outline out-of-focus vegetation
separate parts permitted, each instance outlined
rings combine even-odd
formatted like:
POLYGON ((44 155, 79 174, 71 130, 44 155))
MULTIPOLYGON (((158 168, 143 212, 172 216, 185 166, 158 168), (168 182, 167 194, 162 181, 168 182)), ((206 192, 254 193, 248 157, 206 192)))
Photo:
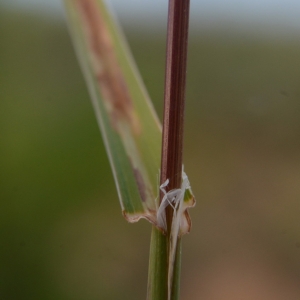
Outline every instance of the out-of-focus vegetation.
MULTIPOLYGON (((147 270, 150 226, 145 220, 135 225, 127 224, 122 217, 109 166, 83 79, 64 23, 39 16, 2 11, 0 15, 0 138, 0 298, 5 300, 44 299, 122 299, 130 293, 132 299, 144 299, 146 294, 147 270)), ((273 299, 299 299, 300 255, 300 84, 300 43, 290 39, 266 39, 240 35, 220 34, 215 30, 191 35, 190 40, 186 117, 185 164, 197 201, 197 207, 191 211, 194 226, 190 235, 183 239, 182 299, 273 299)), ((126 33, 134 55, 158 112, 162 112, 165 42, 163 34, 143 34, 127 29, 126 33)))

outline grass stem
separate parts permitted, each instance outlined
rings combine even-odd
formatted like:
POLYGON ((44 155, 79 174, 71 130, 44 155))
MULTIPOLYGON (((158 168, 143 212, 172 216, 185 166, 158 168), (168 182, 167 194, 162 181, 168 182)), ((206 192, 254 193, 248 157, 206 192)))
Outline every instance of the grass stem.
MULTIPOLYGON (((165 81, 164 108, 162 144, 161 167, 161 172, 160 185, 169 179, 168 191, 169 190, 181 187, 182 175, 183 132, 184 124, 185 91, 186 81, 187 49, 189 14, 189 0, 169 0, 167 40, 166 66, 165 81)), ((148 300, 175 300, 179 299, 180 274, 181 264, 181 238, 177 242, 176 253, 173 270, 174 274, 169 274, 161 268, 164 267, 168 270, 169 241, 172 222, 173 211, 172 207, 168 206, 166 211, 168 232, 167 236, 164 236, 153 227, 150 255, 149 281, 148 290, 148 300), (170 276, 172 276, 172 284, 171 289, 166 292, 170 276), (166 246, 167 249, 160 249, 152 250, 155 245, 166 246), (157 262, 163 263, 163 266, 159 266, 157 262), (166 254, 166 258, 161 256, 166 254), (157 242, 164 240, 166 242, 157 242)), ((160 199, 161 201, 163 196, 161 192, 160 199)))

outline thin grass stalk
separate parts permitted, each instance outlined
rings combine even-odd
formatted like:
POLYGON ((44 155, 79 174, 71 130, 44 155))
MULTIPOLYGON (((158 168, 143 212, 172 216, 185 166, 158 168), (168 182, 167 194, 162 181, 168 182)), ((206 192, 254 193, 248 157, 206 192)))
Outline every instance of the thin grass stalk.
MULTIPOLYGON (((189 0, 169 0, 167 41, 164 105, 161 168, 160 184, 163 184, 169 178, 168 190, 180 188, 182 177, 183 130, 184 126, 185 93, 186 79, 187 49, 189 14, 189 0)), ((172 269, 173 274, 169 274, 169 243, 173 212, 172 207, 168 206, 166 211, 167 217, 168 234, 165 236, 153 227, 150 250, 149 278, 148 287, 148 300, 175 300, 179 299, 180 288, 181 250, 181 239, 178 239, 177 243, 175 260, 172 269), (158 246, 167 248, 153 249, 158 246)), ((164 195, 160 192, 160 201, 164 195)))

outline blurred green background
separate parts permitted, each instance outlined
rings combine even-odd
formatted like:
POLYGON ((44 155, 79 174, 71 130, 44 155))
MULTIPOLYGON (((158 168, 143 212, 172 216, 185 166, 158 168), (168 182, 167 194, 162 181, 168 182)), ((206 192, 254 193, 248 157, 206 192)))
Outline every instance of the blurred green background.
MULTIPOLYGON (((144 220, 134 225, 126 223, 122 216, 109 165, 83 78, 77 63, 64 20, 39 13, 1 8, 0 13, 0 277, 0 300, 44 300, 146 299, 148 256, 151 226, 144 220)), ((182 299, 224 300, 257 299, 300 299, 300 83, 300 41, 297 35, 279 35, 237 29, 220 25, 195 29, 190 33, 185 136, 184 163, 197 199, 197 206, 190 211, 193 222, 192 233, 183 239, 182 299)), ((165 29, 144 30, 124 23, 124 29, 134 56, 158 113, 162 115, 165 43, 165 29)))

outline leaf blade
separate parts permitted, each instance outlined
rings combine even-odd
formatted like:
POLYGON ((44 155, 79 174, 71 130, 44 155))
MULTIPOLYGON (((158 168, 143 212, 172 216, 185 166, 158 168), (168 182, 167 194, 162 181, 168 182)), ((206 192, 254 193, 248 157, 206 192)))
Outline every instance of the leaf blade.
POLYGON ((157 190, 157 177, 160 161, 161 133, 161 126, 144 87, 142 84, 121 33, 110 13, 106 8, 102 0, 65 0, 65 4, 71 32, 76 51, 88 85, 97 119, 102 133, 114 175, 115 180, 123 213, 127 220, 131 222, 137 221, 142 217, 154 223, 156 218, 155 213, 157 205, 155 201, 157 190))

